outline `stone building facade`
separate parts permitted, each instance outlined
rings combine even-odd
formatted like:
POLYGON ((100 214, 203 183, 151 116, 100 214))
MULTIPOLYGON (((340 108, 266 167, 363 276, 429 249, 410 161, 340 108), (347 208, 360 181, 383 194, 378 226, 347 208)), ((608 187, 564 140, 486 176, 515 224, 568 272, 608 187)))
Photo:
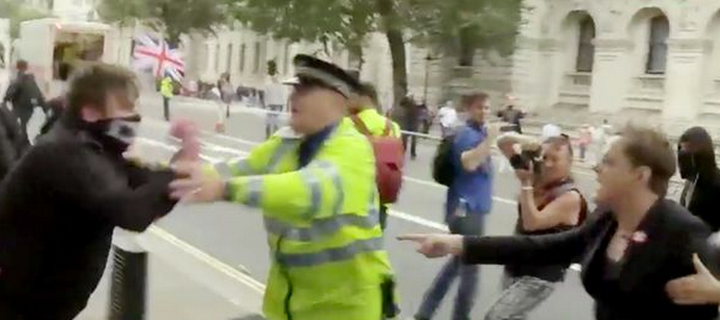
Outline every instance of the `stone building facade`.
POLYGON ((553 115, 566 121, 580 121, 590 115, 600 115, 622 122, 629 120, 662 124, 668 131, 676 131, 690 123, 717 126, 720 118, 720 2, 713 0, 654 0, 650 1, 596 0, 527 0, 526 4, 530 9, 524 13, 525 21, 513 60, 512 87, 523 105, 542 114, 553 115))

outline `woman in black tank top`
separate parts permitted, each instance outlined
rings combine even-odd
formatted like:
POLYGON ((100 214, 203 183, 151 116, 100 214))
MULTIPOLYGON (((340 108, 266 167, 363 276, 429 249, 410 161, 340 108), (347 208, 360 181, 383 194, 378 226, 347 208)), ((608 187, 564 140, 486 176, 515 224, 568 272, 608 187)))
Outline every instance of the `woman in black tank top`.
MULTIPOLYGON (((531 170, 515 170, 522 186, 518 203, 518 219, 515 232, 519 234, 538 235, 556 233, 573 228, 583 221, 587 213, 587 205, 583 197, 577 189, 571 177, 571 171, 573 155, 571 145, 566 137, 553 137, 543 143, 543 161, 536 164, 540 166, 536 174, 531 170)), ((554 290, 555 284, 563 280, 568 264, 537 266, 518 264, 505 266, 504 291, 489 311, 485 319, 521 319, 526 317, 528 313, 549 297, 554 290)))

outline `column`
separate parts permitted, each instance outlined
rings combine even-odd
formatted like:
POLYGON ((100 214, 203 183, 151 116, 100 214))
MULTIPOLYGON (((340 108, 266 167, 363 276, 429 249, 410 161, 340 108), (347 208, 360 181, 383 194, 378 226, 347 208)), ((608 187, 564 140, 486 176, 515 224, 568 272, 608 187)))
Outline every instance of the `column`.
POLYGON ((704 61, 703 57, 709 45, 704 39, 670 39, 668 42, 668 51, 665 84, 665 103, 663 111, 663 120, 673 120, 690 121, 694 120, 699 113, 703 104, 704 72, 703 74, 704 61))
POLYGON ((590 92, 590 111, 593 113, 616 113, 622 109, 627 91, 630 86, 630 74, 627 67, 627 61, 628 53, 633 47, 633 43, 625 39, 605 39, 599 38, 594 40, 595 50, 595 55, 592 79, 592 86, 590 92))
POLYGON ((513 56, 512 86, 520 106, 526 110, 536 110, 550 108, 557 99, 558 85, 558 72, 561 76, 563 68, 556 63, 557 57, 560 52, 560 42, 554 39, 521 38, 518 42, 518 48, 513 56))

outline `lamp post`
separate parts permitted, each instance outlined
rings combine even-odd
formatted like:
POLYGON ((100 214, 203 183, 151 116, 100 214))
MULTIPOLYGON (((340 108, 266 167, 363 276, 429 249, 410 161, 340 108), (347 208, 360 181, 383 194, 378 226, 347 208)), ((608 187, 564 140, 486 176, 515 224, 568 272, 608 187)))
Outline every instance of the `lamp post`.
POLYGON ((429 66, 431 61, 436 59, 434 57, 433 58, 429 52, 425 58, 426 63, 425 66, 425 72, 424 87, 423 100, 423 104, 427 105, 427 96, 429 77, 429 66))

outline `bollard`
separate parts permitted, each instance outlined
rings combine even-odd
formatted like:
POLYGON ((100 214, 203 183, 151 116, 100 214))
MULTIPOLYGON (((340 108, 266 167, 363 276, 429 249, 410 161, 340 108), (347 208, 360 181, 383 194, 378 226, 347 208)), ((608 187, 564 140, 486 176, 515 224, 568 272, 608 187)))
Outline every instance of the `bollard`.
POLYGON ((120 229, 115 230, 113 245, 113 261, 112 278, 110 292, 109 320, 145 320, 146 306, 147 270, 148 263, 147 253, 137 242, 138 234, 120 229))

